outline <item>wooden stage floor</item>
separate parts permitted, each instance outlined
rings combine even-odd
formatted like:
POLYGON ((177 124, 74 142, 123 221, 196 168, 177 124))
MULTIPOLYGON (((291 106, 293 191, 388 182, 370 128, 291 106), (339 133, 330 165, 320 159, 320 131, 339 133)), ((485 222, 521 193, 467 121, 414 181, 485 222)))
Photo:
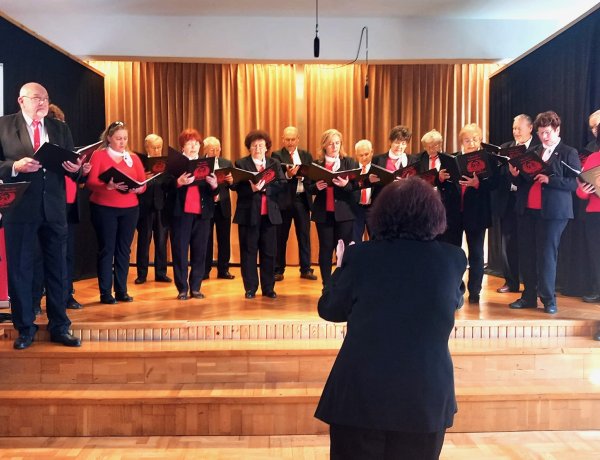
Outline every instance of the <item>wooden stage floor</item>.
MULTIPOLYGON (((262 298, 259 290, 255 299, 249 300, 245 299, 239 268, 232 268, 231 272, 237 277, 233 280, 217 279, 213 271, 211 279, 204 281, 201 287, 206 299, 181 301, 176 299, 177 291, 173 283, 154 283, 152 267, 146 284, 134 285, 135 268, 131 267, 129 279, 129 294, 135 298, 134 302, 105 305, 100 303, 96 278, 75 282, 75 298, 85 306, 80 310, 69 310, 69 315, 74 325, 79 322, 111 322, 116 321, 139 322, 184 320, 193 321, 264 320, 318 320, 317 303, 322 287, 320 280, 312 281, 300 278, 297 267, 288 268, 283 281, 276 283, 277 299, 262 298)), ((457 320, 548 320, 552 319, 600 321, 600 304, 589 304, 582 302, 580 298, 559 296, 557 300, 559 311, 556 315, 545 314, 542 309, 510 310, 507 305, 519 297, 518 293, 499 294, 495 290, 503 284, 501 278, 485 275, 480 305, 466 304, 456 315, 457 320)), ((173 276, 169 267, 169 276, 173 276)))

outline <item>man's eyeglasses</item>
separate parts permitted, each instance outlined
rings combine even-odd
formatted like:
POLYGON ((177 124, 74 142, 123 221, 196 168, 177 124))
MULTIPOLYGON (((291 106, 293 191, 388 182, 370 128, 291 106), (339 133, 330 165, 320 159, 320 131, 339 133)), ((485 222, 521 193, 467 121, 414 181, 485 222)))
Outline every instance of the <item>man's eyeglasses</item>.
POLYGON ((36 96, 32 97, 28 96, 22 96, 30 99, 36 103, 38 104, 43 103, 49 103, 50 101, 48 97, 42 97, 36 96))

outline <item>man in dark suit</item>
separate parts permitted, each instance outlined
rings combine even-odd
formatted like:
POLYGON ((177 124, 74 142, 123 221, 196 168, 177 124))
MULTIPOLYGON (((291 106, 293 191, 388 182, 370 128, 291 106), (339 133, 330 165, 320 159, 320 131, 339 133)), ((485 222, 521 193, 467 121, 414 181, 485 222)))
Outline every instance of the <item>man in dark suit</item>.
POLYGON ((542 144, 533 150, 547 165, 549 174, 539 174, 531 179, 512 166, 509 167, 514 184, 518 187, 515 208, 518 218, 519 252, 520 271, 523 278, 524 289, 521 298, 509 305, 511 309, 537 308, 537 296, 542 302, 546 313, 553 314, 557 312, 555 288, 558 250, 561 236, 569 220, 573 218, 573 193, 577 187, 576 179, 562 162, 580 171, 581 166, 577 150, 564 144, 560 137, 560 118, 555 112, 549 111, 538 114, 534 122, 534 128, 542 144))
POLYGON ((286 176, 287 182, 279 197, 279 204, 282 217, 282 224, 278 227, 277 238, 277 247, 275 267, 275 281, 283 281, 286 264, 286 248, 292 221, 294 222, 299 252, 301 278, 312 280, 317 280, 311 267, 310 216, 310 211, 312 207, 312 198, 308 191, 309 179, 296 176, 299 164, 311 164, 313 160, 312 155, 307 151, 297 149, 300 141, 297 127, 289 126, 283 130, 283 141, 284 147, 280 150, 272 153, 271 157, 284 164, 293 165, 287 167, 286 176))
MULTIPOLYGON (((21 112, 0 118, 0 179, 6 182, 31 182, 21 200, 3 219, 5 230, 10 294, 14 327, 20 332, 14 343, 14 349, 25 349, 31 345, 37 330, 32 302, 33 268, 36 239, 39 239, 43 257, 46 280, 46 308, 51 341, 68 346, 80 346, 80 340, 69 333, 70 321, 66 315, 67 271, 66 253, 67 247, 67 231, 65 185, 64 175, 47 170, 32 156, 44 142, 51 142, 69 150, 73 150, 73 140, 68 126, 63 122, 47 118, 49 97, 46 88, 34 82, 26 84, 21 88, 18 99, 21 112)), ((82 165, 64 161, 63 166, 66 173, 76 174, 82 165)))
MULTIPOLYGON (((146 282, 149 263, 149 253, 150 243, 153 237, 155 250, 154 260, 155 274, 155 281, 169 283, 173 280, 167 276, 167 249, 168 227, 165 209, 166 194, 170 177, 166 174, 147 184, 145 192, 139 195, 139 215, 137 225, 138 238, 137 243, 136 258, 137 277, 134 284, 142 284, 146 282)), ((145 149, 148 157, 161 157, 163 148, 163 139, 155 134, 148 134, 145 139, 145 149)))
MULTIPOLYGON (((229 174, 224 182, 218 185, 218 193, 215 197, 215 205, 213 218, 211 220, 210 230, 206 255, 206 264, 205 268, 204 279, 208 279, 213 265, 213 236, 216 231, 218 255, 217 253, 217 278, 231 280, 236 277, 229 272, 230 256, 231 210, 230 187, 233 181, 232 176, 229 174)), ((219 140, 215 137, 210 136, 204 139, 203 144, 203 154, 207 157, 215 157, 215 169, 220 169, 233 166, 231 161, 221 157, 221 145, 219 140)))
MULTIPOLYGON (((492 201, 494 213, 500 219, 501 241, 501 251, 503 274, 505 281, 504 285, 497 289, 498 293, 519 292, 520 284, 518 250, 518 235, 517 216, 515 210, 516 194, 517 188, 512 182, 507 164, 499 166, 498 188, 492 192, 492 201)), ((525 145, 527 149, 535 147, 540 143, 532 137, 533 122, 530 116, 525 114, 521 114, 514 117, 512 129, 514 140, 502 144, 501 148, 525 145)))
POLYGON ((260 259, 260 284, 263 296, 274 299, 278 296, 274 290, 274 274, 276 227, 281 224, 281 216, 278 204, 278 195, 281 191, 285 180, 279 161, 266 157, 266 152, 271 148, 271 139, 267 132, 256 130, 249 132, 245 139, 245 145, 251 154, 236 161, 235 167, 253 172, 260 172, 276 164, 274 171, 275 179, 267 184, 265 180, 260 180, 256 184, 250 181, 244 181, 233 184, 231 189, 237 191, 238 197, 234 221, 238 226, 241 267, 246 299, 254 299, 259 285, 259 275, 257 271, 257 255, 260 259))

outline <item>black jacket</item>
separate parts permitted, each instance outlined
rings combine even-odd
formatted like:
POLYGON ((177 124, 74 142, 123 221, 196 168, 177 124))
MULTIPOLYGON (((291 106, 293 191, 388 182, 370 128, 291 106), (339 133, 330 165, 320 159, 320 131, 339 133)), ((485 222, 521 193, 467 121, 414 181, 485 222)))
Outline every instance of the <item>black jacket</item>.
MULTIPOLYGON (((285 210, 289 209, 296 198, 297 185, 299 180, 295 177, 287 181, 282 192, 279 196, 279 205, 281 210, 285 210)), ((288 150, 284 148, 280 150, 272 153, 271 158, 276 159, 281 163, 290 164, 294 163, 288 150)), ((303 183, 304 187, 304 191, 301 196, 309 210, 312 208, 312 197, 308 190, 311 183, 310 179, 304 178, 303 183)), ((313 161, 312 155, 309 152, 299 149, 298 152, 302 164, 310 165, 313 161)))

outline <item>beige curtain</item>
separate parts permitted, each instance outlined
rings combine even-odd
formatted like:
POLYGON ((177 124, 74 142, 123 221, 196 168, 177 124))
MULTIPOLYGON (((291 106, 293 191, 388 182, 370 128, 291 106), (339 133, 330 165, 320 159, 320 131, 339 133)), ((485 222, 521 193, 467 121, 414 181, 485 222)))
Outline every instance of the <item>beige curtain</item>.
MULTIPOLYGON (((328 128, 336 128, 343 133, 345 150, 352 155, 354 143, 363 138, 371 139, 376 152, 388 151, 388 132, 396 124, 405 124, 413 130, 413 137, 408 152, 421 152, 420 137, 434 127, 444 135, 446 151, 458 151, 457 133, 464 124, 474 122, 481 126, 487 140, 488 120, 488 76, 500 67, 494 64, 413 64, 391 65, 367 65, 218 64, 91 61, 91 65, 105 74, 106 109, 107 122, 122 120, 129 126, 130 149, 143 152, 143 138, 151 132, 161 135, 170 146, 178 147, 178 134, 183 128, 194 127, 205 136, 213 135, 221 140, 224 156, 234 161, 247 154, 243 139, 250 130, 260 128, 269 132, 273 140, 273 149, 279 149, 282 129, 293 124, 300 128, 302 143, 317 157, 321 133, 328 128), (367 73, 369 78, 370 95, 368 99, 363 98, 367 73)), ((289 237, 287 260, 293 265, 298 263, 297 246, 294 236, 289 237)), ((232 262, 239 262, 237 227, 232 225, 232 262)), ((317 259, 317 239, 313 229, 313 260, 317 259)))

